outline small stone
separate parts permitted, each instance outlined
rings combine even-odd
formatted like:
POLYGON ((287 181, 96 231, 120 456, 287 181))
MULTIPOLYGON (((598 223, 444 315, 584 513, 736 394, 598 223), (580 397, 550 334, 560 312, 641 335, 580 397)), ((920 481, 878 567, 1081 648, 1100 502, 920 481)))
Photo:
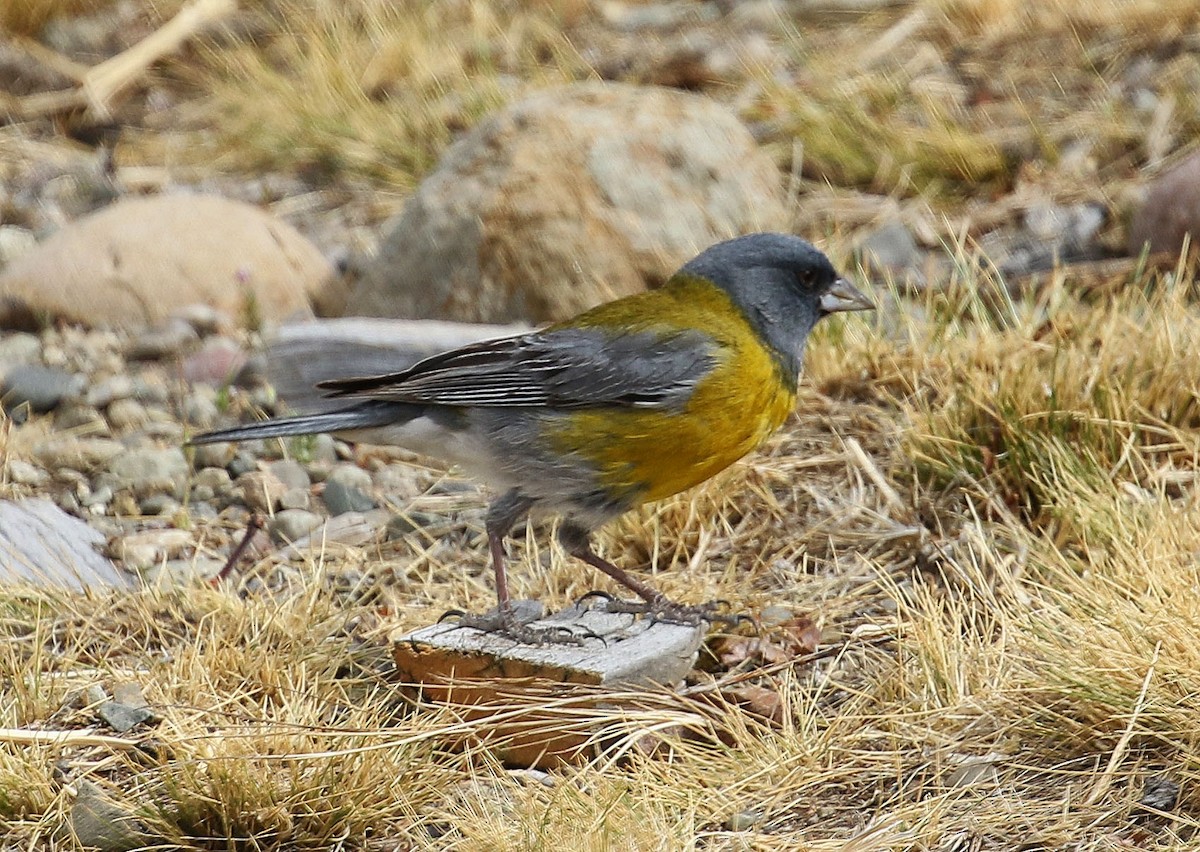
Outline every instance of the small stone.
POLYGON ((311 484, 311 480, 303 465, 292 459, 283 459, 271 462, 267 466, 267 470, 285 484, 289 489, 298 488, 307 489, 311 484))
POLYGON ((114 684, 112 692, 113 701, 124 704, 132 708, 147 707, 148 703, 145 698, 140 684, 134 681, 122 681, 114 684))
POLYGON ((185 422, 192 426, 205 429, 212 428, 221 414, 215 401, 199 393, 193 393, 188 396, 184 402, 183 409, 183 415, 185 422))
POLYGON ((338 515, 348 512, 364 512, 376 507, 376 502, 370 492, 373 485, 370 474, 356 466, 343 464, 334 468, 326 480, 323 495, 324 501, 331 515, 338 515))
POLYGON ((193 456, 193 467, 203 469, 209 469, 220 468, 224 474, 224 469, 234 458, 236 451, 235 445, 231 443, 216 443, 199 445, 192 448, 193 456))
POLYGON ((144 426, 149 420, 149 416, 144 405, 131 397, 114 400, 108 407, 107 412, 108 421, 112 427, 120 431, 130 431, 144 426))
POLYGON ((185 322, 176 320, 169 322, 164 326, 146 331, 131 340, 126 350, 126 357, 135 360, 160 360, 181 356, 186 348, 200 338, 192 327, 185 322))
POLYGON ((216 333, 222 329, 232 327, 233 321, 229 315, 205 303, 196 303, 189 305, 183 306, 172 313, 172 318, 184 321, 194 329, 200 336, 208 336, 216 333))
POLYGON ((257 471, 257 460, 254 455, 248 451, 246 442, 241 442, 241 450, 234 449, 235 455, 226 465, 228 471, 234 479, 240 479, 240 477, 248 473, 257 471))
POLYGON ((181 368, 184 379, 190 383, 203 383, 214 386, 223 386, 232 383, 247 361, 247 355, 237 343, 226 337, 208 339, 199 351, 190 355, 184 360, 181 368))
POLYGON ((736 813, 731 816, 728 822, 729 830, 735 832, 741 832, 750 830, 762 821, 764 815, 762 811, 758 809, 748 809, 736 813))
POLYGON ((95 849, 99 852, 127 852, 156 845, 160 842, 149 833, 142 821, 138 819, 132 806, 112 798, 91 781, 81 780, 75 784, 78 792, 70 811, 70 827, 75 839, 82 847, 95 849))
POLYGON ((18 364, 8 369, 0 380, 0 402, 6 410, 12 410, 27 404, 34 412, 41 413, 52 411, 66 398, 77 396, 82 392, 85 382, 83 377, 58 369, 32 364, 18 364))
POLYGON ((311 497, 307 488, 289 488, 281 497, 279 501, 280 508, 285 510, 292 509, 303 509, 308 510, 311 506, 311 497))
POLYGON ((337 440, 331 435, 324 433, 314 436, 312 452, 312 464, 322 463, 331 464, 336 463, 338 458, 337 447, 337 440))
POLYGON ((109 439, 64 437, 52 439, 38 444, 33 450, 33 455, 43 468, 50 470, 66 467, 87 472, 106 465, 127 452, 123 444, 109 439))
POLYGON ((89 495, 81 500, 83 506, 88 507, 100 507, 107 506, 113 499, 114 495, 114 491, 112 487, 107 485, 101 485, 91 491, 89 495))
POLYGON ((0 364, 27 364, 35 362, 40 358, 42 350, 41 340, 35 335, 22 332, 0 335, 0 364))
POLYGON ((246 505, 253 510, 264 513, 269 513, 278 508, 280 499, 287 490, 287 486, 277 477, 268 471, 262 471, 254 470, 239 476, 236 484, 243 489, 246 505))
POLYGON ((190 501, 202 503, 213 500, 216 495, 215 490, 208 486, 200 485, 194 485, 190 493, 190 501))
POLYGON ((223 467, 214 465, 202 468, 194 474, 193 481, 196 487, 208 487, 215 492, 227 490, 231 483, 231 478, 228 473, 223 467))
POLYGON ((127 374, 120 374, 100 381, 91 386, 86 393, 85 400, 88 404, 97 408, 105 408, 117 400, 125 399, 134 396, 135 388, 133 380, 127 374))
POLYGON ((1150 775, 1145 778, 1143 793, 1139 801, 1140 806, 1162 812, 1170 812, 1176 807, 1181 786, 1175 781, 1163 775, 1150 775))
POLYGON ((185 549, 191 546, 192 537, 189 531, 169 528, 135 532, 114 541, 109 545, 109 551, 113 557, 121 560, 128 568, 139 569, 160 563, 169 558, 178 556, 185 549))
POLYGON ((51 480, 49 475, 39 467, 19 459, 8 459, 8 477, 10 481, 16 484, 34 486, 42 486, 51 480))
POLYGON ((217 575, 224 565, 223 561, 208 557, 197 555, 192 558, 171 559, 147 567, 136 572, 145 585, 185 586, 200 581, 206 581, 217 575))
POLYGON ((107 726, 120 733, 126 733, 138 725, 150 720, 154 717, 154 713, 144 706, 140 707, 132 707, 116 701, 108 701, 103 703, 97 708, 96 714, 107 726))
POLYGON ((268 530, 272 538, 279 543, 289 543, 298 540, 320 526, 323 521, 321 516, 313 512, 300 509, 287 509, 277 513, 268 524, 268 530))
POLYGON ((420 530, 435 528, 439 525, 444 523, 446 519, 423 512, 408 512, 403 515, 392 516, 386 523, 386 533, 388 540, 395 540, 420 530))
POLYGON ((139 497, 160 493, 181 497, 186 493, 187 477, 190 469, 182 449, 174 447, 164 449, 146 448, 126 451, 112 459, 109 465, 109 471, 118 477, 124 487, 130 489, 139 497))
POLYGON ((178 500, 166 493, 150 494, 138 502, 140 513, 149 516, 170 517, 175 515, 182 507, 178 500))

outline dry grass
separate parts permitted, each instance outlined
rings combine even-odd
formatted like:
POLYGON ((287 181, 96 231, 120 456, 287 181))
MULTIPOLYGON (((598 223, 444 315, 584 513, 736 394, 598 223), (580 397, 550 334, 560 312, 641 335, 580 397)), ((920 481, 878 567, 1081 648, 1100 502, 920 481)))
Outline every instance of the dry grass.
MULTIPOLYGON (((410 703, 389 678, 384 634, 394 625, 421 625, 450 604, 485 605, 489 596, 474 494, 429 494, 402 508, 451 518, 449 530, 369 552, 351 550, 296 564, 273 593, 196 587, 90 599, 11 589, 2 594, 3 670, 13 673, 0 692, 0 727, 71 730, 91 723, 92 709, 66 699, 90 684, 136 679, 161 717, 150 752, 89 745, 0 750, 0 818, 12 838, 52 837, 81 778, 92 779, 160 836, 192 848, 372 847, 382 836, 402 848, 445 849, 850 849, 1146 848, 1181 848, 1193 838, 1200 813, 1199 654, 1200 512, 1195 495, 1194 294, 1173 280, 1137 283, 1110 300, 1088 302, 1055 281, 1037 298, 995 306, 965 295, 898 303, 872 327, 857 318, 825 329, 811 351, 809 389, 794 421, 769 450, 698 491, 627 516, 605 533, 601 543, 613 558, 656 565, 658 586, 688 600, 721 595, 750 610, 781 604, 814 616, 833 656, 749 676, 779 696, 783 712, 775 723, 698 678, 699 692, 647 694, 621 715, 560 692, 562 724, 606 729, 609 748, 580 769, 554 771, 548 786, 497 765, 485 746, 451 747, 481 727, 450 708, 410 703), (1167 776, 1182 788, 1171 817, 1156 817, 1137 806, 1148 778, 1167 776), (667 731, 668 752, 634 746, 646 731, 667 731), (730 830, 738 813, 752 828, 730 830)), ((534 535, 515 548, 517 592, 561 604, 597 581, 534 535)), ((517 694, 513 715, 552 699, 517 694)))
MULTIPOLYGON (((88 782, 139 819, 149 835, 186 848, 950 850, 1194 848, 1200 816, 1200 611, 1197 308, 1191 268, 1102 297, 1080 295, 1061 277, 1027 299, 1009 300, 957 242, 957 281, 915 300, 883 292, 879 317, 827 323, 810 348, 806 394, 793 421, 765 451, 693 492, 631 514, 604 531, 600 544, 615 561, 653 566, 656 586, 687 601, 723 597, 752 612, 784 605, 814 618, 830 655, 755 671, 705 658, 689 692, 641 694, 619 715, 578 693, 553 697, 562 724, 603 729, 605 747, 587 764, 539 779, 500 766, 462 709, 411 702, 391 677, 385 637, 392 628, 421 626, 451 606, 486 607, 492 595, 481 539, 480 494, 434 490, 396 509, 445 520, 402 541, 257 565, 237 589, 151 588, 133 594, 78 596, 12 587, 0 589, 0 729, 81 732, 97 722, 86 687, 135 680, 162 720, 128 736, 130 748, 95 740, 30 745, 10 731, 0 734, 0 834, 20 848, 72 848, 65 817, 88 782), (726 688, 739 678, 779 698, 780 715, 770 720, 726 688), (1178 803, 1164 816, 1139 806, 1144 789, 1164 778, 1179 785, 1178 803)), ((932 200, 965 200, 1040 180, 1056 198, 1105 193, 1197 131, 1197 59, 1174 39, 1196 25, 1194 2, 1019 3, 1014 0, 929 0, 843 28, 795 30, 778 41, 791 55, 783 75, 750 68, 746 118, 768 120, 781 163, 834 194, 864 188, 932 200), (1133 111, 1116 84, 1141 52, 1158 42, 1170 54, 1154 84, 1164 110, 1151 117, 1133 111), (890 32, 893 49, 870 52, 890 32)), ((288 168, 406 187, 431 166, 455 133, 529 87, 590 74, 574 45, 592 14, 585 3, 445 0, 432 4, 282 0, 252 6, 238 33, 222 33, 171 71, 206 98, 167 112, 193 121, 195 146, 214 168, 288 168)), ((598 582, 533 532, 514 545, 514 592, 560 606, 598 582)), ((36 424, 0 436, 0 459, 22 455, 36 424)), ((533 692, 511 698, 516 716, 550 700, 533 692)), ((221 543, 237 532, 197 525, 196 536, 221 543)))

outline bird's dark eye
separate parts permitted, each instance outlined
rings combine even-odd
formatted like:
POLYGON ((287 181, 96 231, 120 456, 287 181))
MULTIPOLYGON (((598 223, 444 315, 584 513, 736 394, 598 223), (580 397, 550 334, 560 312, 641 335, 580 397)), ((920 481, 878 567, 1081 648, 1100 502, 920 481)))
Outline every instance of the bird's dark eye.
POLYGON ((811 270, 802 270, 797 273, 797 278, 800 284, 807 287, 810 286, 814 283, 815 273, 811 270))

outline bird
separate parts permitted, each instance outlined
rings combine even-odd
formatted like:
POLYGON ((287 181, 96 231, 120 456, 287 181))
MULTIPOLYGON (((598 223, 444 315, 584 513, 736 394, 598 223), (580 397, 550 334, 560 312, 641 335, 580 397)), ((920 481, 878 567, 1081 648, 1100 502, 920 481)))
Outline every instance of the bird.
POLYGON ((591 539, 596 529, 635 507, 682 492, 708 479, 761 445, 781 426, 795 407, 806 342, 817 322, 832 313, 874 309, 871 300, 837 272, 825 254, 799 236, 764 231, 717 242, 686 263, 659 288, 620 298, 540 329, 459 347, 388 374, 327 380, 317 385, 340 406, 327 411, 267 420, 196 435, 191 445, 330 432, 350 441, 399 446, 455 466, 496 490, 484 519, 498 605, 482 616, 460 613, 460 624, 530 638, 511 601, 505 564, 505 539, 520 522, 558 517, 557 539, 566 553, 595 568, 638 596, 642 612, 694 622, 705 610, 677 603, 595 552, 591 539))

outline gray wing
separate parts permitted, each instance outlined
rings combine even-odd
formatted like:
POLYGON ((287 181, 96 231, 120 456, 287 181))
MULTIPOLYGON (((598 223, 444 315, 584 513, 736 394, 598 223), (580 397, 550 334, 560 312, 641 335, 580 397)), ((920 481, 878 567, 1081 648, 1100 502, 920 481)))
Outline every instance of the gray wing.
POLYGON ((402 372, 378 376, 321 382, 330 396, 445 405, 502 407, 543 406, 566 409, 608 405, 642 408, 677 408, 685 404, 695 386, 716 365, 717 342, 701 332, 688 331, 666 336, 652 331, 612 335, 596 329, 583 328, 537 332, 473 344, 431 357, 402 372))

